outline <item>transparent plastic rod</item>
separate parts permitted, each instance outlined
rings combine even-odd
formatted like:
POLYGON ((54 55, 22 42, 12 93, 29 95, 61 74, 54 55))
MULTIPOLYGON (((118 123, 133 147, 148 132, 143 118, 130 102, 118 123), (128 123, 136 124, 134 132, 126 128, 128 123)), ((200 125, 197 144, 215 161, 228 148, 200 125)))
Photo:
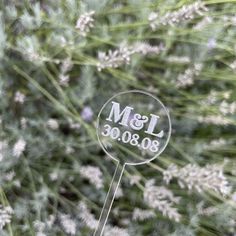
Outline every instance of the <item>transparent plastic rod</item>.
POLYGON ((113 203, 114 201, 115 196, 125 168, 125 164, 121 165, 120 162, 118 162, 112 181, 110 185, 109 190, 107 194, 103 208, 101 213, 96 231, 95 231, 93 236, 102 236, 104 231, 105 226, 113 203))

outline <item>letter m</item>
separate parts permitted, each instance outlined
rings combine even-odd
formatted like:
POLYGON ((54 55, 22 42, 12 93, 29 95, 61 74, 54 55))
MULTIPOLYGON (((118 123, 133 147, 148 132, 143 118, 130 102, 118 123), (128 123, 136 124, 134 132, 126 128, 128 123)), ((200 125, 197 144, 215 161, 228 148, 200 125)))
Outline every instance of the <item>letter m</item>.
POLYGON ((112 106, 109 117, 105 120, 110 121, 115 123, 119 122, 119 124, 126 126, 128 126, 128 121, 130 114, 133 109, 132 107, 126 106, 121 113, 120 108, 120 104, 112 101, 112 106))

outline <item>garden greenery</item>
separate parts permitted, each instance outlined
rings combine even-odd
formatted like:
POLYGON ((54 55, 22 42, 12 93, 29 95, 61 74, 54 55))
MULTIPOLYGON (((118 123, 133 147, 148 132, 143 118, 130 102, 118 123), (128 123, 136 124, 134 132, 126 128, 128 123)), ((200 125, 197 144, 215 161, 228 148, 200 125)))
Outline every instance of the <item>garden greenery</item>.
POLYGON ((96 119, 99 111, 106 100, 118 92, 134 89, 144 90, 160 98, 169 110, 173 126, 173 130, 170 142, 164 152, 160 157, 147 165, 127 168, 119 189, 105 230, 104 235, 128 236, 198 236, 233 236, 236 232, 236 127, 236 2, 232 0, 189 1, 159 0, 98 1, 90 0, 45 0, 41 1, 31 0, 20 1, 14 0, 2 0, 0 4, 0 128, 0 235, 38 235, 69 235, 88 236, 94 232, 116 164, 105 155, 98 143, 96 135, 96 119))

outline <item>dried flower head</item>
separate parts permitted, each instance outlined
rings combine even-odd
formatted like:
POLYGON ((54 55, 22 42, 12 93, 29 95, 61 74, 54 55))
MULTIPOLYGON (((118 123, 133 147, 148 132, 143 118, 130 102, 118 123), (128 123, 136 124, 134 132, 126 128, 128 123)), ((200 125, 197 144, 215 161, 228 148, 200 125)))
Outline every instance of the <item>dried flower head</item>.
POLYGON ((73 66, 73 61, 72 63, 71 58, 67 57, 69 58, 64 59, 62 62, 61 66, 60 66, 59 83, 62 87, 63 86, 67 87, 69 85, 70 77, 67 73, 70 71, 73 66))
POLYGON ((20 124, 22 129, 26 129, 28 123, 28 119, 24 117, 22 117, 20 121, 20 124))
POLYGON ((0 205, 0 229, 4 229, 2 228, 7 224, 11 222, 12 215, 13 213, 13 209, 9 206, 3 207, 5 206, 0 205))
POLYGON ((73 61, 72 63, 71 58, 67 57, 69 58, 67 58, 64 60, 62 62, 60 69, 61 73, 64 74, 70 71, 73 66, 73 61))
POLYGON ((231 124, 231 121, 225 117, 221 115, 209 115, 207 116, 200 116, 198 117, 198 121, 201 123, 211 124, 218 125, 225 125, 223 126, 231 124))
POLYGON ((165 50, 165 48, 163 44, 161 44, 157 46, 153 46, 145 42, 136 42, 138 43, 134 43, 131 47, 132 54, 136 53, 140 53, 144 55, 151 54, 158 54, 163 51, 165 50))
POLYGON ((84 222, 87 227, 93 230, 95 230, 96 229, 98 224, 98 220, 96 220, 94 215, 90 212, 87 206, 84 202, 80 202, 78 206, 78 217, 84 222))
POLYGON ((59 74, 59 83, 61 86, 68 87, 70 79, 69 75, 61 74, 59 74))
POLYGON ((13 151, 13 156, 19 158, 24 151, 25 149, 26 144, 25 140, 21 138, 22 139, 20 139, 14 144, 13 151))
POLYGON ((218 96, 219 97, 216 91, 212 90, 211 90, 209 94, 210 95, 206 95, 208 96, 202 100, 200 100, 200 105, 202 106, 211 105, 215 104, 218 100, 218 96))
POLYGON ((219 107, 220 112, 224 115, 230 114, 234 114, 236 111, 236 102, 231 103, 225 102, 227 101, 222 101, 219 107))
POLYGON ((139 183, 141 179, 141 176, 139 175, 133 175, 129 177, 130 181, 130 185, 132 186, 139 183))
POLYGON ((164 16, 159 15, 158 13, 154 12, 151 13, 148 18, 150 26, 152 30, 156 30, 158 26, 163 25, 169 25, 173 26, 181 22, 185 22, 194 18, 199 15, 203 16, 203 12, 208 11, 203 2, 199 1, 189 5, 185 5, 178 10, 176 11, 171 12, 167 12, 164 16))
POLYGON ((147 43, 143 42, 137 42, 132 45, 127 45, 126 43, 122 43, 117 50, 111 51, 113 50, 109 50, 108 53, 102 52, 98 52, 98 58, 99 62, 97 65, 98 72, 105 68, 116 68, 124 64, 129 64, 131 60, 131 56, 134 54, 140 54, 144 55, 151 54, 158 54, 164 50, 165 50, 165 47, 161 44, 157 46, 153 46, 147 43))
POLYGON ((81 124, 77 122, 75 122, 70 118, 68 118, 68 121, 70 129, 75 130, 79 130, 81 128, 81 124))
POLYGON ((199 75, 202 69, 203 65, 200 63, 196 64, 194 64, 193 67, 186 69, 184 73, 179 75, 176 82, 176 86, 179 88, 184 88, 193 84, 194 82, 194 77, 199 75))
POLYGON ((105 68, 116 68, 122 65, 123 64, 129 64, 130 62, 130 52, 126 46, 120 46, 119 49, 114 51, 110 50, 109 49, 108 53, 102 52, 98 52, 98 58, 99 62, 97 65, 98 71, 100 71, 105 68))
POLYGON ((75 235, 76 233, 76 223, 75 221, 71 219, 70 215, 65 214, 61 214, 59 218, 60 218, 60 222, 65 232, 70 235, 75 235))
POLYGON ((218 210, 218 208, 216 207, 209 207, 203 208, 202 204, 198 204, 197 207, 197 211, 199 215, 206 216, 211 216, 215 214, 218 210))
POLYGON ((94 185, 97 189, 99 189, 103 188, 103 183, 102 174, 101 170, 97 167, 91 166, 83 166, 81 167, 80 168, 80 175, 84 178, 88 179, 90 183, 94 185))
POLYGON ((25 95, 19 91, 18 90, 15 94, 14 99, 15 102, 22 104, 25 102, 25 95))
POLYGON ((210 143, 204 144, 203 145, 203 149, 207 149, 205 150, 212 149, 217 149, 221 148, 226 145, 227 145, 228 142, 224 139, 222 138, 218 138, 220 139, 215 139, 210 141, 210 143))
POLYGON ((190 57, 186 56, 168 56, 166 60, 171 63, 186 64, 190 63, 191 62, 190 57))
POLYGON ((93 19, 95 12, 96 11, 91 11, 86 13, 85 13, 78 18, 76 25, 76 29, 78 29, 81 35, 85 37, 86 36, 89 31, 90 33, 90 29, 94 27, 93 21, 94 23, 94 17, 93 19))
POLYGON ((49 177, 51 181, 56 181, 58 179, 59 175, 58 171, 59 173, 58 169, 56 169, 52 171, 49 175, 49 177))
POLYGON ((37 220, 33 222, 34 227, 37 233, 37 235, 46 235, 42 232, 45 230, 46 226, 46 224, 44 222, 37 220))
POLYGON ((47 121, 47 125, 50 129, 55 130, 57 130, 59 127, 58 121, 55 119, 52 118, 47 121))
POLYGON ((212 190, 219 193, 223 195, 226 195, 230 193, 231 189, 228 182, 226 178, 223 174, 222 166, 216 165, 208 165, 204 167, 200 167, 194 164, 189 164, 182 168, 178 168, 176 165, 172 164, 168 168, 163 174, 165 182, 168 184, 173 178, 177 178, 179 186, 182 188, 186 187, 191 190, 195 189, 199 192, 201 192, 205 190, 212 190))
POLYGON ((174 203, 178 203, 180 199, 179 197, 175 197, 171 191, 166 188, 162 186, 156 186, 154 185, 154 181, 151 180, 146 183, 144 191, 144 200, 147 204, 149 207, 158 209, 163 215, 169 217, 169 218, 175 220, 176 222, 180 222, 181 216, 178 212, 176 208, 173 207, 174 203))
POLYGON ((70 146, 66 146, 65 152, 68 156, 69 155, 75 152, 75 149, 74 148, 70 146))
POLYGON ((132 219, 135 221, 142 221, 153 218, 156 216, 155 212, 152 210, 145 210, 137 208, 135 208, 132 215, 132 219))
POLYGON ((5 174, 3 179, 8 182, 12 181, 16 174, 15 171, 10 171, 5 174))
POLYGON ((117 227, 113 227, 108 225, 108 226, 105 227, 104 236, 109 236, 113 235, 118 236, 129 236, 129 234, 127 230, 122 228, 117 227))

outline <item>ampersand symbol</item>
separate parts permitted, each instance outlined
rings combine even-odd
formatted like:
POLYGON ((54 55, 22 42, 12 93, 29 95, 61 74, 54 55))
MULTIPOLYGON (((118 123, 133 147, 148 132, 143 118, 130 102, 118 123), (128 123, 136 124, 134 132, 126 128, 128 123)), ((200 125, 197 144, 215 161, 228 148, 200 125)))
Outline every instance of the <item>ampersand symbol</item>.
POLYGON ((130 127, 135 130, 141 130, 144 126, 144 124, 148 121, 148 117, 147 116, 143 116, 137 113, 135 115, 134 113, 134 118, 130 120, 130 127))

